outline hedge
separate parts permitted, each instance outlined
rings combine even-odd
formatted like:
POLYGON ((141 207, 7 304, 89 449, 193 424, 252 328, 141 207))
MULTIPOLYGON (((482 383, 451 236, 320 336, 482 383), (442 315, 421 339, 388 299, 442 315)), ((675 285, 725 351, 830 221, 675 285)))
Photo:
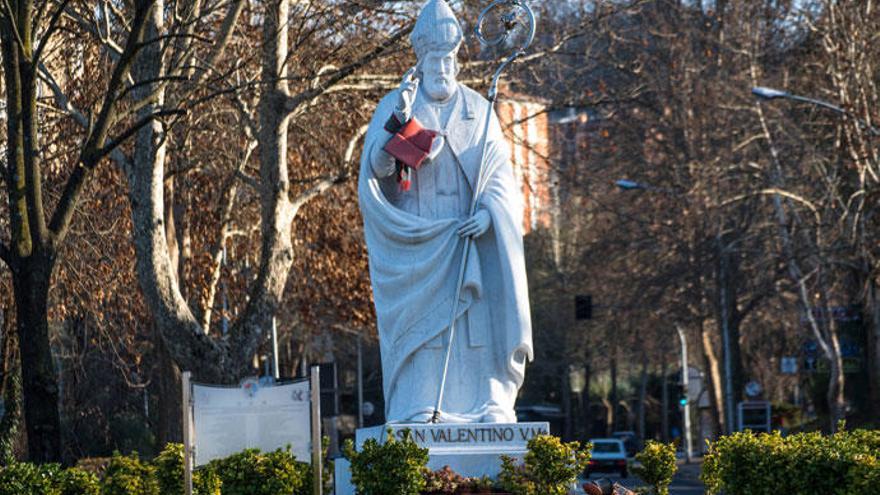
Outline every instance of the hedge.
MULTIPOLYGON (((80 468, 61 469, 57 464, 38 465, 20 462, 15 462, 0 468, 0 495, 183 495, 183 445, 170 443, 153 461, 142 461, 135 452, 127 456, 115 452, 100 475, 80 468)), ((297 461, 289 449, 266 453, 253 449, 220 460, 212 461, 209 465, 194 472, 194 495, 275 495, 279 494, 304 495, 311 493, 311 467, 307 464, 297 461)))
POLYGON ((802 433, 784 437, 777 432, 770 434, 736 433, 709 444, 709 452, 705 459, 701 478, 706 485, 708 494, 743 495, 775 495, 781 493, 812 493, 825 495, 880 494, 880 431, 855 430, 841 432, 828 436, 817 433, 802 433))

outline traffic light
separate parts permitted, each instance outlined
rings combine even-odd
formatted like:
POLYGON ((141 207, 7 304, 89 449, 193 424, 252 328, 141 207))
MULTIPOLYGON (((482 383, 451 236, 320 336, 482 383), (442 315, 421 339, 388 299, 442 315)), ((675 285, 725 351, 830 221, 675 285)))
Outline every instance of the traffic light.
POLYGON ((688 403, 688 390, 686 386, 682 386, 680 390, 679 399, 679 405, 683 407, 687 405, 688 403))
POLYGON ((592 319, 592 312, 593 308, 592 297, 591 295, 575 295, 575 312, 576 320, 587 320, 592 319))

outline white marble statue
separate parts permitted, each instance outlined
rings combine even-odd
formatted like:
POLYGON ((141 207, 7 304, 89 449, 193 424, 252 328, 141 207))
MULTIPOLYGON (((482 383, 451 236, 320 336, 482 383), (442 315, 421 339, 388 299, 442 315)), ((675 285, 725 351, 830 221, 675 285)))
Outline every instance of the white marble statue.
POLYGON ((510 163, 510 153, 496 116, 484 97, 457 82, 457 53, 463 37, 462 29, 445 0, 428 0, 410 36, 419 64, 405 75, 399 88, 381 99, 366 136, 360 171, 359 189, 379 331, 387 421, 391 423, 418 423, 431 419, 443 370, 452 307, 466 236, 471 239, 440 420, 444 422, 515 423, 514 402, 524 378, 526 361, 533 358, 530 317, 522 238, 522 197, 510 163), (412 118, 437 135, 419 167, 406 168, 385 150, 397 132, 395 124, 406 123, 412 118), (481 165, 491 172, 473 217, 468 216, 481 165), (482 156, 485 119, 492 119, 488 128, 486 156, 482 156))

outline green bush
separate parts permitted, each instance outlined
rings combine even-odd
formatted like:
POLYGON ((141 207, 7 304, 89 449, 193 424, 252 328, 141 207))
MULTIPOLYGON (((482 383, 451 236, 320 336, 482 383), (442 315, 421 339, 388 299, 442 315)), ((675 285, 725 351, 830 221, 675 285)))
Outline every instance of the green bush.
POLYGON ((308 494, 310 489, 309 465, 297 461, 289 449, 262 454, 258 449, 250 449, 223 459, 212 461, 207 468, 210 472, 216 473, 222 484, 222 495, 247 495, 308 494))
POLYGON ((101 490, 101 495, 159 495, 159 487, 156 477, 155 469, 152 465, 142 462, 135 452, 128 456, 123 456, 116 452, 112 457, 103 478, 101 490))
POLYGON ((654 495, 669 495, 669 486, 676 471, 676 457, 674 444, 665 444, 649 440, 643 450, 636 455, 636 460, 642 465, 633 467, 634 472, 640 479, 652 486, 654 495))
POLYGON ((0 469, 0 495, 61 495, 57 484, 56 478, 60 470, 58 464, 50 464, 38 465, 14 462, 0 469))
POLYGON ((507 456, 502 456, 502 467, 499 480, 501 486, 515 495, 565 495, 580 473, 584 470, 590 459, 590 445, 582 449, 579 442, 563 443, 559 438, 548 435, 539 435, 528 441, 528 450, 522 464, 507 456))
POLYGON ((57 474, 55 486, 57 487, 59 495, 100 495, 101 489, 101 485, 98 477, 93 473, 77 468, 69 468, 62 471, 57 474))
POLYGON ((81 469, 75 468, 70 468, 63 470, 56 464, 47 464, 39 465, 17 462, 0 469, 0 495, 100 495, 100 483, 97 476, 81 469))
POLYGON ((777 432, 771 434, 735 433, 710 444, 701 475, 709 494, 744 495, 758 495, 784 493, 824 493, 838 495, 880 493, 880 432, 857 430, 852 432, 844 431, 828 436, 817 433, 804 433, 783 437, 777 432))
MULTIPOLYGON (((182 444, 169 443, 154 461, 157 481, 162 495, 181 495, 185 494, 184 481, 184 452, 182 444)), ((210 469, 201 469, 193 472, 193 495, 220 495, 222 482, 216 472, 210 469)))
POLYGON ((353 443, 348 440, 343 451, 351 464, 352 482, 359 495, 418 495, 426 486, 425 472, 428 459, 428 450, 420 447, 412 440, 409 430, 404 431, 403 440, 396 440, 390 429, 386 441, 383 445, 371 438, 365 442, 360 452, 355 451, 353 443))

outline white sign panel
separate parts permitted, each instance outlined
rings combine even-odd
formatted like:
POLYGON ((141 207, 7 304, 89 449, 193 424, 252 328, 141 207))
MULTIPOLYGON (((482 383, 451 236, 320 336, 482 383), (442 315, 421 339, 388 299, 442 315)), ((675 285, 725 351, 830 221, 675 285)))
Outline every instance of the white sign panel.
POLYGON ((308 380, 297 383, 267 387, 257 387, 255 383, 248 383, 244 388, 218 387, 193 384, 193 401, 195 460, 194 464, 199 467, 214 459, 223 458, 249 448, 257 448, 265 452, 289 446, 298 461, 310 463, 310 405, 308 380))

